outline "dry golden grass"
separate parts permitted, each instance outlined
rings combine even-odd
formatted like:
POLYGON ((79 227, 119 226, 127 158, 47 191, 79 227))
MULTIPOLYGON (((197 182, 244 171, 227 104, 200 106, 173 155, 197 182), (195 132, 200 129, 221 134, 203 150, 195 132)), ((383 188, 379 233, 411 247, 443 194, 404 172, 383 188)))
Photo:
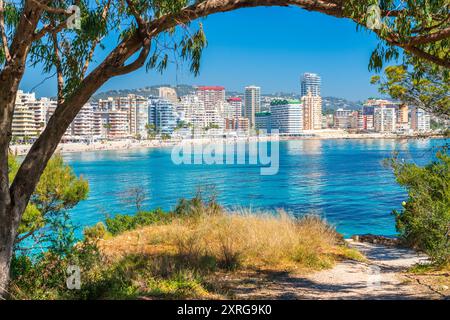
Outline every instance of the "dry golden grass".
POLYGON ((198 269, 207 267, 228 269, 245 268, 267 268, 281 270, 317 270, 331 267, 335 261, 343 257, 355 259, 362 259, 361 255, 341 244, 342 239, 338 233, 324 221, 314 216, 308 216, 300 219, 296 219, 281 211, 277 215, 260 213, 254 214, 242 210, 234 213, 203 214, 193 217, 176 219, 168 224, 156 224, 128 232, 113 238, 101 241, 100 246, 103 252, 110 258, 120 258, 130 254, 160 255, 165 254, 182 258, 185 264, 198 269))

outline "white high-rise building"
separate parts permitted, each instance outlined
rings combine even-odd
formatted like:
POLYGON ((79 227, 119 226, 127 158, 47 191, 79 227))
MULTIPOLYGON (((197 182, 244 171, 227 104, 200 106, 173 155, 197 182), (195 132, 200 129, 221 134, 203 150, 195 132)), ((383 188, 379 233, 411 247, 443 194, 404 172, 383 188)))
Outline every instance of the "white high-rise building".
POLYGON ((321 78, 318 74, 312 73, 304 73, 301 80, 301 97, 306 96, 310 91, 313 96, 321 96, 321 78))
POLYGON ((220 102, 225 102, 225 88, 221 86, 200 86, 198 87, 197 88, 197 97, 198 95, 200 102, 201 100, 204 104, 205 110, 213 110, 219 107, 220 102))
POLYGON ((278 129, 280 134, 300 134, 303 129, 302 113, 302 109, 301 102, 297 100, 276 100, 271 103, 271 113, 270 118, 271 129, 278 129))
POLYGON ((213 125, 223 129, 224 125, 224 120, 223 116, 224 112, 225 100, 225 88, 221 86, 201 86, 197 88, 197 95, 200 101, 202 101, 204 105, 204 112, 206 120, 207 126, 213 125))
POLYGON ((249 124, 250 128, 255 128, 255 114, 260 112, 261 108, 261 88, 257 86, 249 86, 245 88, 244 103, 244 112, 243 116, 249 119, 249 124))
POLYGON ((318 130, 322 129, 322 109, 321 86, 321 79, 319 75, 314 73, 304 73, 301 80, 301 97, 303 108, 303 130, 318 130))
POLYGON ((34 113, 27 106, 21 105, 16 105, 15 107, 14 114, 12 122, 12 136, 29 137, 34 137, 38 134, 35 123, 34 118, 34 113))
POLYGON ((34 118, 36 129, 39 135, 43 131, 50 118, 57 106, 57 101, 51 100, 47 98, 43 97, 42 99, 27 102, 28 107, 34 112, 34 118))
POLYGON ((431 124, 430 126, 431 118, 430 114, 424 111, 424 110, 417 107, 413 107, 411 111, 411 129, 417 132, 427 132, 431 130, 431 124))
POLYGON ((68 133, 73 136, 91 137, 94 136, 94 108, 90 103, 86 103, 81 109, 70 126, 67 132, 68 133))
POLYGON ((53 101, 46 98, 36 99, 35 93, 26 93, 21 90, 18 90, 16 98, 15 108, 13 116, 12 129, 12 134, 15 136, 22 136, 35 137, 43 131, 52 113, 56 107, 56 101, 53 101))
POLYGON ((242 116, 243 112, 243 108, 242 99, 238 97, 231 97, 227 99, 228 104, 231 106, 231 112, 233 115, 233 117, 238 118, 242 116))
POLYGON ((196 95, 187 95, 182 97, 180 102, 177 105, 176 109, 181 119, 190 124, 196 129, 204 129, 207 125, 204 102, 196 95))
POLYGON ((129 116, 130 126, 129 124, 130 132, 131 136, 137 136, 146 137, 147 133, 146 125, 148 124, 148 114, 149 110, 148 103, 148 99, 140 96, 129 95, 129 116))
MULTIPOLYGON (((106 115, 105 111, 115 111, 119 111, 111 117, 117 118, 122 117, 121 113, 126 113, 127 117, 127 125, 128 130, 127 134, 134 137, 139 136, 145 136, 147 132, 146 127, 148 120, 148 99, 134 94, 128 94, 127 96, 115 97, 109 97, 106 99, 100 99, 98 102, 98 110, 103 112, 100 118, 105 119, 113 119, 106 115)), ((109 128, 109 123, 105 125, 109 128)), ((103 133, 106 131, 102 129, 103 133)), ((122 123, 120 127, 123 127, 122 123)))
POLYGON ((395 132, 397 125, 396 126, 397 120, 397 112, 396 108, 390 106, 383 105, 374 108, 374 128, 376 132, 389 133, 395 132))
POLYGON ((177 116, 176 107, 170 101, 153 97, 149 97, 148 104, 148 123, 154 125, 158 133, 165 134, 172 134, 177 124, 177 116))

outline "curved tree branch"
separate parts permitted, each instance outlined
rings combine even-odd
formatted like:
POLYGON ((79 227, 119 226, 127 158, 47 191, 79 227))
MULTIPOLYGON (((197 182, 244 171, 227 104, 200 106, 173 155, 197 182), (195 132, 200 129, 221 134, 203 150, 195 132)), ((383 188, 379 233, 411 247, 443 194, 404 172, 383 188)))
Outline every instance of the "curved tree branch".
MULTIPOLYGON (((77 90, 68 97, 56 110, 44 131, 32 146, 21 166, 10 188, 11 197, 17 207, 17 211, 22 213, 48 161, 52 155, 64 133, 79 111, 88 100, 93 93, 112 77, 125 74, 137 69, 144 63, 149 51, 152 38, 180 24, 185 24, 197 19, 216 13, 231 11, 236 9, 263 6, 296 6, 311 11, 315 11, 338 17, 345 17, 343 1, 339 0, 332 1, 320 0, 205 0, 189 6, 175 13, 166 15, 147 23, 145 33, 142 29, 142 21, 138 22, 141 26, 132 36, 124 40, 108 55, 106 59, 89 74, 81 83, 77 90), (128 59, 141 50, 138 58, 128 65, 124 65, 128 59)), ((417 55, 441 65, 448 66, 448 61, 444 61, 411 45, 394 43, 397 45, 417 55)), ((427 43, 439 36, 427 40, 420 38, 421 43, 427 43)), ((358 24, 363 25, 361 21, 355 20, 358 24)), ((394 16, 396 14, 391 12, 390 15, 394 16)), ((380 36, 384 40, 389 41, 380 36)))
POLYGON ((425 34, 412 37, 407 41, 407 45, 413 46, 425 44, 438 41, 443 40, 450 37, 450 27, 428 34, 425 34))
POLYGON ((407 45, 403 46, 404 45, 400 45, 405 51, 409 52, 418 57, 432 62, 438 65, 448 68, 450 68, 450 60, 448 59, 438 57, 434 55, 430 54, 415 46, 411 46, 407 45))
POLYGON ((58 8, 49 6, 47 3, 51 2, 50 1, 46 1, 42 2, 37 0, 31 0, 35 5, 44 11, 48 13, 57 14, 67 15, 71 15, 72 13, 63 8, 58 8))
POLYGON ((176 14, 169 14, 146 24, 146 37, 142 39, 142 30, 138 28, 132 36, 124 40, 108 55, 106 59, 89 74, 81 83, 78 89, 65 100, 55 111, 44 130, 33 145, 22 163, 10 188, 10 193, 18 212, 23 212, 30 197, 48 161, 51 157, 64 133, 79 111, 88 100, 92 94, 108 80, 117 75, 123 75, 136 69, 144 63, 150 49, 150 42, 152 37, 173 27, 180 23, 185 23, 214 13, 230 11, 240 8, 262 6, 280 6, 295 5, 310 10, 314 10, 337 16, 342 16, 341 7, 333 3, 328 3, 324 1, 304 0, 207 0, 187 7, 176 14), (124 66, 125 62, 141 49, 139 57, 131 64, 124 66))

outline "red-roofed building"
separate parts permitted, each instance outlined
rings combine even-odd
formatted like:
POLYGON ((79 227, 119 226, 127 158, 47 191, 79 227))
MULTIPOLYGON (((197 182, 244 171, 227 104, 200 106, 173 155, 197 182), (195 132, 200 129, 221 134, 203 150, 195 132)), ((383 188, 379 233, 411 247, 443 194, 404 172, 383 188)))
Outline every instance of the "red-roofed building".
POLYGON ((203 91, 225 91, 225 88, 222 86, 198 86, 197 89, 203 91))
POLYGON ((201 101, 203 101, 206 111, 211 110, 217 110, 225 100, 225 88, 221 86, 198 86, 197 89, 197 95, 201 101))
POLYGON ((231 97, 227 99, 227 101, 232 108, 232 113, 234 116, 235 117, 241 117, 242 115, 242 99, 239 97, 231 97))

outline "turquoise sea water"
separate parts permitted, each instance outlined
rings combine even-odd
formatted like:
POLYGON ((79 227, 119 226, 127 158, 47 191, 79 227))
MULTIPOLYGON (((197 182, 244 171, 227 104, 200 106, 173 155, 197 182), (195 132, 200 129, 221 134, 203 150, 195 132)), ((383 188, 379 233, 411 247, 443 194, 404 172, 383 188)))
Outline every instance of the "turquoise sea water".
POLYGON ((180 197, 192 197, 198 187, 215 188, 220 203, 229 208, 246 207, 274 210, 280 208, 296 215, 315 213, 324 217, 346 236, 363 233, 370 233, 390 235, 395 234, 394 220, 391 211, 400 207, 402 201, 406 199, 406 192, 395 183, 394 177, 390 170, 383 167, 382 160, 392 155, 393 151, 399 151, 403 159, 423 165, 432 159, 436 147, 445 144, 443 140, 386 140, 300 140, 280 142, 279 173, 272 176, 261 176, 259 165, 175 165, 171 159, 171 148, 91 152, 68 154, 64 156, 76 172, 88 180, 90 185, 89 198, 70 211, 75 224, 81 227, 94 224, 105 219, 105 214, 134 213, 133 206, 124 203, 122 193, 131 187, 142 186, 147 191, 149 198, 145 203, 145 209, 160 207, 167 210, 173 208, 180 197))

